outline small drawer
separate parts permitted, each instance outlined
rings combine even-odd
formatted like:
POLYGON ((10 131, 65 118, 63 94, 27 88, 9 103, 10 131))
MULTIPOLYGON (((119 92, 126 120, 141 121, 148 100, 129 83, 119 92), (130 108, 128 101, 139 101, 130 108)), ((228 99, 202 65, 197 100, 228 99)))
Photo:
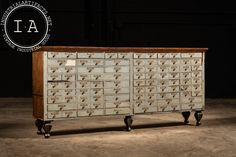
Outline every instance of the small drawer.
POLYGON ((137 107, 143 106, 146 106, 146 101, 144 100, 134 100, 134 105, 135 109, 137 107))
POLYGON ((167 66, 158 66, 157 69, 158 72, 161 73, 165 73, 169 71, 169 67, 167 66))
POLYGON ((170 65, 170 60, 164 59, 159 59, 158 61, 158 65, 170 65))
POLYGON ((201 58, 195 58, 190 61, 192 61, 192 65, 201 65, 202 63, 202 62, 201 58))
POLYGON ((182 67, 183 66, 190 65, 192 64, 192 60, 188 59, 182 59, 181 62, 182 67))
POLYGON ((157 64, 157 60, 155 59, 148 59, 150 60, 146 60, 146 65, 149 66, 156 66, 157 64))
POLYGON ((91 96, 102 95, 103 95, 104 91, 103 93, 103 88, 92 88, 94 89, 90 89, 90 92, 91 96))
POLYGON ((89 116, 97 116, 104 115, 104 109, 91 109, 89 113, 89 116))
POLYGON ((169 72, 179 72, 180 70, 179 71, 179 66, 170 66, 169 68, 169 72))
POLYGON ((179 79, 172 79, 170 80, 169 81, 169 85, 179 85, 179 79))
POLYGON ((129 94, 119 94, 117 95, 116 95, 112 96, 114 95, 109 95, 105 96, 105 101, 112 102, 116 102, 125 101, 129 102, 129 94))
POLYGON ((140 79, 145 79, 145 73, 134 73, 133 76, 134 74, 134 78, 135 80, 140 79))
POLYGON ((59 74, 49 74, 47 80, 50 81, 57 81, 62 79, 61 75, 59 74))
POLYGON ((90 82, 86 81, 78 81, 77 84, 77 88, 90 88, 90 82))
POLYGON ((157 93, 168 92, 169 92, 169 88, 166 86, 157 86, 157 93))
POLYGON ((146 72, 156 72, 157 71, 156 67, 151 66, 147 66, 146 69, 145 73, 146 72))
POLYGON ((198 109, 203 109, 204 106, 203 103, 199 102, 201 103, 186 103, 181 105, 181 109, 183 110, 187 110, 198 109))
POLYGON ((142 59, 134 59, 133 63, 134 61, 134 66, 144 66, 146 64, 146 60, 142 59))
POLYGON ((196 84, 192 85, 192 91, 202 91, 202 87, 201 84, 196 84))
POLYGON ((48 52, 48 58, 76 58, 76 53, 74 52, 75 53, 65 52, 48 52))
POLYGON ((157 77, 157 73, 155 72, 150 72, 152 73, 149 72, 147 73, 145 73, 146 80, 147 79, 156 79, 157 77))
POLYGON ((105 88, 104 90, 104 94, 122 94, 129 93, 129 88, 105 88))
POLYGON ((62 72, 68 74, 75 74, 75 67, 72 67, 68 66, 63 68, 62 67, 62 72))
POLYGON ((190 72, 183 72, 185 73, 180 73, 180 79, 190 79, 192 75, 192 73, 190 72))
POLYGON ((102 53, 79 53, 78 51, 77 56, 77 58, 104 58, 104 53, 100 52, 102 53))
POLYGON ((81 103, 90 103, 90 96, 88 95, 78 95, 78 102, 81 103))
POLYGON ((65 118, 72 118, 77 117, 77 112, 75 111, 62 111, 62 117, 65 118))
POLYGON ((109 58, 117 58, 118 57, 117 53, 105 53, 105 57, 106 59, 109 58))
POLYGON ((90 103, 85 102, 82 102, 78 103, 78 109, 80 110, 89 109, 90 107, 90 103))
POLYGON ((103 75, 105 74, 91 74, 90 77, 91 81, 102 81, 103 79, 103 75))
POLYGON ((155 59, 157 58, 157 53, 146 53, 146 58, 148 59, 152 59, 150 58, 155 59))
POLYGON ((181 99, 186 98, 192 97, 191 96, 191 91, 182 91, 184 92, 180 92, 180 97, 181 99))
POLYGON ((152 93, 146 93, 146 100, 155 100, 156 98, 156 94, 152 93))
POLYGON ((50 89, 52 90, 48 90, 47 93, 48 96, 58 96, 63 94, 63 91, 58 89, 50 89))
POLYGON ((191 83, 191 79, 181 79, 180 82, 181 85, 190 85, 191 83))
POLYGON ((192 71, 202 71, 203 69, 201 65, 193 65, 192 67, 192 71))
POLYGON ((80 66, 89 66, 90 64, 90 60, 86 59, 77 59, 77 65, 80 66))
POLYGON ((106 115, 112 115, 125 114, 129 114, 130 112, 130 108, 108 108, 110 109, 106 109, 105 113, 106 111, 106 115))
POLYGON ((156 93, 156 98, 159 99, 168 99, 169 97, 169 93, 158 93, 157 95, 156 93))
POLYGON ((135 93, 133 97, 134 97, 134 100, 145 100, 146 97, 144 93, 140 93, 139 95, 139 93, 135 93))
POLYGON ((170 61, 169 59, 169 64, 172 65, 179 65, 180 64, 180 60, 176 59, 171 59, 170 61))
POLYGON ((157 79, 168 79, 169 77, 168 73, 158 73, 157 75, 157 79))
POLYGON ((122 81, 105 81, 104 84, 104 88, 122 88, 127 87, 125 88, 129 87, 129 80, 124 80, 122 81))
POLYGON ((52 112, 47 112, 47 116, 49 120, 50 119, 62 118, 62 116, 61 111, 50 111, 52 112))
POLYGON ((124 73, 128 73, 129 71, 129 66, 112 66, 108 67, 105 67, 105 72, 112 73, 120 73, 118 72, 124 73))
POLYGON ((64 89, 66 90, 62 90, 63 95, 68 96, 74 96, 75 94, 75 90, 73 89, 64 89))
POLYGON ((47 105, 48 111, 53 111, 68 110, 76 110, 77 108, 77 104, 73 103, 74 104, 51 104, 47 105))
POLYGON ((104 64, 104 60, 102 59, 91 59, 90 61, 90 65, 93 66, 103 66, 104 64))
POLYGON ((156 87, 157 86, 148 86, 150 87, 146 87, 146 93, 156 93, 157 92, 156 87))
POLYGON ((121 102, 123 101, 119 102, 120 101, 116 102, 106 102, 105 104, 106 108, 117 108, 126 107, 130 107, 130 102, 121 102))
POLYGON ((143 80, 134 80, 134 86, 145 86, 145 81, 143 80))
POLYGON ((60 67, 50 67, 49 65, 48 69, 48 73, 54 74, 55 73, 60 73, 62 71, 60 67))
POLYGON ((47 86, 49 90, 50 89, 58 89, 62 88, 62 83, 56 82, 48 82, 47 86))
POLYGON ((168 53, 158 53, 158 58, 170 58, 170 54, 168 53))
POLYGON ((65 96, 61 99, 63 99, 63 102, 68 103, 74 103, 75 101, 75 97, 73 96, 65 96))
POLYGON ((178 86, 175 85, 173 86, 169 86, 169 91, 172 92, 179 92, 179 86, 177 85, 178 86))
POLYGON ((65 65, 67 61, 66 59, 48 59, 48 66, 65 66, 65 65))
POLYGON ((173 73, 169 73, 169 79, 179 79, 179 73, 175 73, 171 72, 173 73))
POLYGON ((63 97, 61 96, 48 96, 47 100, 48 104, 62 103, 64 103, 63 97))
POLYGON ((79 96, 89 96, 90 94, 90 89, 86 88, 88 89, 84 88, 79 88, 81 89, 77 89, 77 92, 79 96))
POLYGON ((180 72, 191 72, 192 69, 191 66, 187 65, 185 66, 180 66, 180 72))
POLYGON ((202 93, 204 92, 200 91, 192 91, 192 95, 193 97, 202 96, 203 94, 202 93))
POLYGON ((68 89, 75 88, 75 82, 66 82, 62 83, 62 89, 68 89))
POLYGON ((139 93, 140 94, 145 92, 145 88, 143 87, 134 87, 134 93, 138 93, 137 94, 139 93))
POLYGON ((198 57, 202 57, 202 53, 183 53, 181 54, 182 58, 191 58, 198 57))
POLYGON ((180 53, 169 53, 169 58, 180 58, 181 57, 180 53))
POLYGON ((132 53, 118 53, 118 58, 131 58, 132 57, 132 53))
POLYGON ((92 109, 103 109, 104 107, 104 103, 102 102, 92 102, 90 106, 91 106, 92 109))
POLYGON ((85 80, 90 80, 90 75, 86 74, 78 74, 78 80, 82 81, 85 80))
POLYGON ((170 84, 168 83, 175 80, 157 80, 157 85, 160 86, 168 86, 170 84))
POLYGON ((129 74, 125 73, 105 73, 104 76, 104 80, 108 81, 111 80, 116 81, 125 80, 129 80, 129 74))
POLYGON ((69 81, 75 81, 75 75, 73 74, 64 74, 66 75, 62 75, 62 80, 69 81))
POLYGON ((156 86, 157 84, 156 80, 146 80, 145 82, 147 83, 144 85, 149 86, 156 86))
POLYGON ((103 82, 101 81, 91 81, 90 84, 90 88, 103 88, 103 82))
POLYGON ((104 71, 105 70, 101 67, 78 67, 78 73, 103 73, 104 71))
POLYGON ((144 73, 145 71, 145 67, 143 66, 135 66, 134 69, 134 73, 144 73))
POLYGON ((146 53, 134 53, 134 57, 135 59, 138 58, 146 58, 146 53))
POLYGON ((202 101, 202 97, 184 97, 186 98, 182 98, 180 99, 182 103, 201 103, 202 101))
POLYGON ((157 112, 157 107, 147 106, 142 106, 144 107, 141 106, 139 107, 135 107, 134 109, 134 113, 146 113, 157 112))
POLYGON ((191 85, 181 85, 180 87, 181 91, 191 91, 192 90, 191 85))
POLYGON ((200 71, 196 71, 192 72, 192 77, 199 78, 197 77, 202 77, 202 72, 200 71))
POLYGON ((118 59, 114 60, 105 60, 105 65, 108 66, 119 66, 124 65, 128 66, 129 64, 129 60, 123 60, 118 59))
POLYGON ((202 79, 200 78, 192 78, 192 84, 202 84, 202 79))

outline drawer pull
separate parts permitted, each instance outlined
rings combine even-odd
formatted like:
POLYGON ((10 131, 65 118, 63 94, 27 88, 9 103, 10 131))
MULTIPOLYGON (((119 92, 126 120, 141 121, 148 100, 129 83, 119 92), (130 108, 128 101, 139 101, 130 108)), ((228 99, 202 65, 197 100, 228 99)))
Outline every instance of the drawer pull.
POLYGON ((119 98, 120 97, 116 97, 115 100, 118 100, 119 98))

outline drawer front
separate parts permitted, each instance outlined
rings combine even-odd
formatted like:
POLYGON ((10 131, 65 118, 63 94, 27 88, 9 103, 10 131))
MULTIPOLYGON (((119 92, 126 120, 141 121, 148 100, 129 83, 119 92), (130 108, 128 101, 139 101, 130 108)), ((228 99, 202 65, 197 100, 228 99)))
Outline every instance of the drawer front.
POLYGON ((76 64, 76 60, 70 59, 49 59, 48 62, 48 66, 75 66, 76 64))
POLYGON ((134 66, 144 66, 146 64, 146 60, 144 59, 136 59, 132 62, 134 62, 134 66))
POLYGON ((62 80, 65 81, 75 81, 75 75, 71 74, 63 74, 62 76, 62 80))
POLYGON ((149 59, 156 59, 157 57, 157 53, 146 53, 146 58, 149 59))
POLYGON ((101 102, 92 102, 90 106, 92 109, 103 109, 104 107, 104 103, 100 101, 101 102))
POLYGON ((90 88, 90 82, 88 81, 77 81, 77 82, 76 86, 77 84, 77 88, 90 88))
POLYGON ((76 111, 51 111, 47 113, 47 115, 48 119, 52 119, 63 118, 73 118, 77 117, 76 111))
POLYGON ((117 102, 106 102, 105 104, 106 108, 118 108, 129 107, 130 106, 130 102, 125 102, 119 101, 117 102))
POLYGON ((59 74, 49 74, 47 80, 50 81, 58 81, 62 79, 61 75, 59 74))
POLYGON ((53 90, 48 90, 47 94, 48 92, 48 96, 61 96, 62 95, 71 96, 75 95, 75 90, 71 89, 60 90, 56 89, 51 89, 53 90))
POLYGON ((145 79, 145 74, 143 73, 134 73, 134 79, 145 79))
POLYGON ((129 73, 105 73, 104 76, 104 80, 108 80, 106 81, 112 80, 116 81, 121 80, 129 80, 129 73))
POLYGON ((157 77, 157 73, 155 72, 148 73, 150 72, 146 73, 145 74, 146 79, 156 79, 157 77))
POLYGON ((93 116, 104 115, 104 110, 102 109, 88 109, 84 110, 78 110, 78 117, 89 116, 93 116))
POLYGON ((146 58, 146 53, 134 53, 134 57, 135 59, 142 58, 146 58))
POLYGON ((101 67, 78 67, 78 73, 89 73, 87 74, 92 73, 103 73, 104 71, 105 70, 101 67))
POLYGON ((48 58, 76 58, 76 53, 74 52, 75 53, 71 52, 72 53, 68 52, 48 52, 48 58))
POLYGON ((145 86, 145 80, 134 80, 134 86, 137 87, 141 86, 145 86))
POLYGON ((104 84, 104 88, 118 88, 129 87, 129 81, 127 80, 124 80, 120 81, 105 81, 104 84))
POLYGON ((90 84, 90 88, 103 88, 103 81, 91 81, 90 84))
POLYGON ((181 56, 183 58, 189 58, 202 57, 202 53, 182 53, 181 56))
POLYGON ((105 67, 105 72, 112 73, 116 72, 117 74, 117 72, 128 73, 129 71, 129 66, 112 66, 108 67, 105 67))
POLYGON ((53 111, 68 110, 76 110, 77 109, 77 105, 74 103, 72 104, 51 104, 47 105, 48 109, 48 111, 53 111))
POLYGON ((105 101, 112 102, 125 101, 129 102, 129 94, 120 94, 118 95, 114 95, 116 96, 110 95, 106 95, 105 97, 105 101))
POLYGON ((48 82, 48 89, 71 89, 75 88, 75 83, 73 82, 48 82))
POLYGON ((78 109, 81 110, 90 109, 90 103, 85 102, 81 102, 79 103, 78 104, 78 109))
POLYGON ((132 54, 130 53, 118 53, 118 58, 131 58, 132 56, 132 54))
POLYGON ((62 111, 62 118, 73 118, 77 117, 77 112, 75 111, 62 111))
POLYGON ((181 107, 182 110, 192 110, 197 109, 201 109, 205 106, 201 103, 188 103, 186 104, 182 104, 181 107))
POLYGON ((145 87, 134 87, 134 94, 138 94, 145 93, 145 87))
POLYGON ((125 60, 117 59, 115 60, 105 60, 105 66, 124 66, 122 65, 128 66, 129 64, 129 60, 125 60))
POLYGON ((129 93, 129 88, 105 88, 104 90, 104 94, 120 94, 129 93))
POLYGON ((104 58, 104 53, 93 53, 87 52, 89 53, 77 53, 77 58, 104 58))
POLYGON ((130 112, 130 108, 108 108, 110 109, 106 109, 105 113, 106 111, 106 115, 112 115, 125 114, 129 114, 130 112))
POLYGON ((105 58, 107 59, 111 58, 109 59, 114 58, 118 58, 118 57, 117 53, 105 53, 105 58))
POLYGON ((157 107, 149 107, 146 106, 142 107, 135 107, 134 109, 134 113, 148 113, 157 112, 157 107))

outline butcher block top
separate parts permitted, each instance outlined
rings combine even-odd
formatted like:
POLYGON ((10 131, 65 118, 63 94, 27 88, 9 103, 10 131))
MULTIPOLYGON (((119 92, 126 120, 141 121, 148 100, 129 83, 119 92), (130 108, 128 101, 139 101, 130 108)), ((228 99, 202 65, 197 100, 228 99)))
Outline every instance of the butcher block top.
POLYGON ((205 52, 209 49, 207 48, 183 48, 157 47, 93 47, 75 46, 42 46, 41 48, 35 51, 35 52, 42 51, 62 52, 140 52, 144 53, 147 52, 147 53, 151 52, 155 52, 166 53, 164 52, 173 53, 182 53, 186 52, 187 53, 201 52, 205 52))

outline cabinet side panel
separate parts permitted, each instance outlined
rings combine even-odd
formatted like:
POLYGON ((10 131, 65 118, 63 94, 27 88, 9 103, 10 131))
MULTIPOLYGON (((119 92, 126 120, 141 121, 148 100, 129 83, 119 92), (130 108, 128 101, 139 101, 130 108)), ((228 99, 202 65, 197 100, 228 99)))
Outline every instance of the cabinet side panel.
POLYGON ((36 119, 37 118, 43 119, 43 52, 33 52, 32 57, 32 82, 33 106, 33 115, 36 119))

